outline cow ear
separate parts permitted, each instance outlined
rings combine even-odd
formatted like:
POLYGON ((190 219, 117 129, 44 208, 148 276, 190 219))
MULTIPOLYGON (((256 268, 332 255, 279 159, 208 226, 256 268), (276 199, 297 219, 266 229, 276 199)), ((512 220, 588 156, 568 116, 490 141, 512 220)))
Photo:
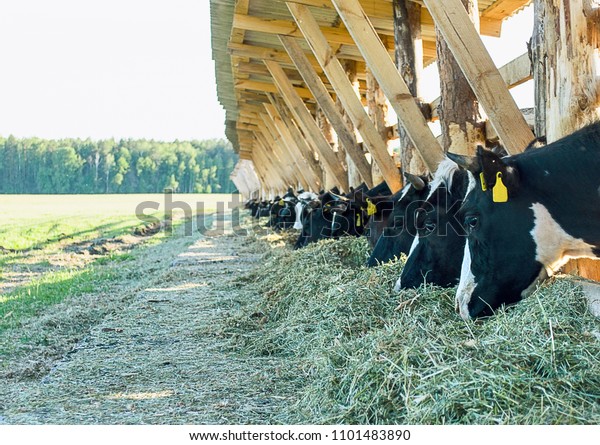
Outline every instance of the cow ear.
POLYGON ((464 169, 469 171, 475 175, 478 175, 481 171, 480 165, 477 157, 461 155, 453 153, 446 153, 447 157, 456 163, 460 167, 464 169))
POLYGON ((404 175, 407 181, 418 191, 419 191, 423 190, 426 186, 426 184, 424 180, 420 177, 416 175, 413 175, 409 173, 404 173, 404 175))
POLYGON ((481 176, 482 188, 487 189, 492 191, 493 199, 496 202, 505 202, 509 200, 510 196, 517 192, 519 184, 519 174, 517 169, 509 165, 499 156, 495 153, 484 149, 480 145, 477 150, 477 156, 481 169, 481 176))

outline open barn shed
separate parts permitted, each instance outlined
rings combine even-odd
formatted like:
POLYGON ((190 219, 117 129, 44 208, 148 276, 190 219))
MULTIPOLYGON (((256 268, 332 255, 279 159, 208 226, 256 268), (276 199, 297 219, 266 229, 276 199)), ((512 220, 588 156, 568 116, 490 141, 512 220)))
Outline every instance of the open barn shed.
MULTIPOLYGON (((337 185, 342 192, 363 182, 370 186, 386 181, 393 193, 402 187, 402 172, 425 174, 435 171, 447 151, 471 155, 478 145, 500 143, 510 155, 521 152, 537 136, 552 142, 600 118, 599 5, 596 0, 414 0, 211 0, 212 43, 219 99, 226 111, 226 134, 241 158, 231 178, 244 196, 274 197, 290 187, 317 191, 337 185), (504 21, 533 4, 535 26, 526 52, 503 66, 496 68, 480 36, 501 36, 504 21), (429 103, 422 99, 423 68, 436 62, 440 75, 441 96, 429 103), (520 111, 508 90, 533 78, 536 108, 520 111), (435 134, 430 123, 438 120, 442 134, 435 134), (391 109, 397 122, 390 122, 391 109)), ((580 261, 577 267, 589 276, 599 273, 594 262, 580 261)))

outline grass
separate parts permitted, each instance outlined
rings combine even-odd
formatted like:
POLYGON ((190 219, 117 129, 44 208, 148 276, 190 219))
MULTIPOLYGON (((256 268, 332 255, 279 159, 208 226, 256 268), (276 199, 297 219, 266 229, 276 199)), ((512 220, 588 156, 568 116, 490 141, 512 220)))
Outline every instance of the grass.
MULTIPOLYGON (((103 284, 109 281, 119 279, 119 275, 102 266, 126 262, 134 258, 131 252, 119 250, 121 244, 105 254, 89 255, 82 250, 69 251, 88 240, 113 239, 132 233, 134 228, 144 224, 135 214, 136 206, 144 202, 160 202, 165 199, 161 195, 0 195, 0 245, 5 251, 0 250, 0 333, 18 325, 22 319, 43 313, 45 309, 62 301, 66 298, 101 291, 103 284), (3 293, 1 283, 10 276, 26 276, 3 293)), ((226 202, 232 198, 227 195, 175 195, 172 200, 185 201, 194 209, 197 201, 204 203, 204 211, 209 212, 216 210, 218 202, 226 202)), ((147 246, 164 241, 165 232, 160 233, 144 241, 147 246)), ((134 244, 123 243, 121 249, 130 249, 134 244)), ((162 203, 159 212, 165 207, 162 203)))
POLYGON ((278 419, 281 423, 350 424, 597 424, 600 420, 600 322, 590 314, 579 286, 569 278, 560 278, 543 286, 525 301, 486 320, 465 323, 454 311, 454 290, 431 287, 396 294, 390 291, 402 268, 402 261, 369 269, 362 266, 367 254, 365 239, 348 239, 325 241, 299 251, 281 250, 268 253, 263 267, 244 279, 261 297, 232 320, 225 329, 232 337, 233 345, 250 355, 286 357, 297 378, 298 402, 283 412, 278 419))

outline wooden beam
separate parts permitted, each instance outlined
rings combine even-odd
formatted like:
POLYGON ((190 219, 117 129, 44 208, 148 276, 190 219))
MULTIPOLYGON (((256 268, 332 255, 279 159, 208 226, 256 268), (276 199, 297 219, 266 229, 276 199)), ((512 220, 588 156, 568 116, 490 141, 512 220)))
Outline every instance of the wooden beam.
POLYGON ((346 125, 334 102, 320 78, 314 70, 304 52, 294 38, 284 36, 280 36, 280 40, 296 66, 305 83, 310 90, 329 121, 333 127, 342 145, 356 166, 363 180, 369 187, 373 187, 371 168, 369 164, 357 142, 353 133, 346 125))
POLYGON ((264 125, 259 126, 259 131, 257 131, 256 135, 259 142, 273 158, 273 162, 276 168, 280 170, 285 180, 286 184, 294 184, 294 187, 303 182, 299 174, 295 170, 295 164, 287 158, 287 155, 279 145, 274 143, 271 135, 264 125))
POLYGON ((290 158, 296 165, 301 176, 305 178, 306 182, 304 186, 306 190, 319 190, 321 183, 320 177, 306 158, 300 147, 294 139, 288 127, 283 119, 272 104, 263 104, 266 110, 273 126, 279 134, 285 146, 288 150, 290 158))
MULTIPOLYGON (((239 80, 234 83, 234 89, 265 92, 274 93, 278 93, 277 87, 273 83, 262 82, 250 80, 239 80)), ((314 98, 309 90, 305 88, 295 88, 297 94, 304 99, 314 100, 314 98)))
MULTIPOLYGON (((528 53, 525 53, 499 68, 499 71, 508 88, 510 89, 528 81, 532 79, 533 77, 531 70, 531 64, 528 53)), ((438 107, 442 98, 438 97, 429 104, 432 111, 432 121, 438 120, 438 107)))
POLYGON ((305 136, 297 126, 297 124, 291 115, 286 105, 280 97, 272 94, 267 94, 273 107, 286 125, 287 130, 291 136, 293 142, 297 147, 303 160, 318 179, 319 188, 322 188, 322 168, 315 156, 315 152, 307 141, 305 136))
POLYGON ((266 148, 263 148, 258 140, 255 140, 255 143, 253 147, 253 155, 258 156, 262 164, 264 165, 269 177, 273 179, 273 184, 279 191, 284 190, 287 188, 285 180, 281 174, 281 170, 277 168, 274 164, 272 156, 267 153, 266 148))
POLYGON ((293 148, 289 147, 286 142, 282 138, 269 115, 266 112, 260 115, 264 125, 261 129, 263 135, 267 141, 269 147, 278 154, 282 168, 287 165, 293 178, 307 190, 310 188, 308 176, 303 168, 301 168, 296 156, 294 156, 293 148))
POLYGON ((399 172, 393 160, 387 151, 386 143, 382 140, 376 128, 367 115, 360 100, 356 95, 338 59, 334 56, 328 43, 321 33, 316 21, 306 6, 290 3, 286 3, 303 33, 317 59, 325 72, 350 118, 361 135, 365 144, 382 172, 383 176, 392 192, 398 191, 402 185, 402 180, 399 172))
MULTIPOLYGON (((271 34, 276 34, 297 37, 303 37, 297 26, 294 22, 290 21, 271 19, 239 14, 234 14, 232 27, 240 29, 271 34)), ((335 44, 354 45, 354 42, 346 30, 339 28, 321 27, 321 31, 329 42, 335 44)))
POLYGON ((460 0, 446 0, 442 3, 436 0, 424 0, 426 5, 445 39, 456 60, 476 95, 507 151, 511 154, 522 152, 534 136, 509 92, 504 81, 481 40, 460 0))
POLYGON ((368 65, 394 109, 408 136, 420 154, 427 168, 432 172, 436 170, 438 165, 445 157, 443 151, 428 125, 418 105, 391 58, 388 54, 357 0, 332 0, 335 7, 356 42, 368 65))
POLYGON ((348 178, 342 164, 327 141, 304 103, 296 91, 280 65, 272 61, 264 61, 289 109, 304 133, 314 146, 328 171, 333 177, 342 190, 348 191, 348 178))

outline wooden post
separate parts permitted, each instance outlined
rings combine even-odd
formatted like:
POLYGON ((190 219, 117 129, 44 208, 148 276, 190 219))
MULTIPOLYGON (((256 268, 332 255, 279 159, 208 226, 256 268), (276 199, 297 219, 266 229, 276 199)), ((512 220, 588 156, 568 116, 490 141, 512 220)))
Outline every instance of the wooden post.
POLYGON ((534 27, 532 36, 528 46, 529 54, 534 82, 535 123, 534 128, 535 135, 538 137, 546 136, 546 105, 547 76, 546 65, 547 61, 546 54, 546 49, 544 43, 544 31, 546 12, 546 0, 534 0, 534 27))
POLYGON ((283 36, 279 36, 281 42, 290 56, 307 86, 311 91, 317 102, 332 125, 346 153, 351 157, 363 180, 370 187, 374 186, 371 175, 370 167, 365 157, 357 143, 355 136, 345 123, 341 115, 336 108, 333 100, 329 94, 325 86, 313 68, 308 58, 304 53, 299 44, 292 38, 283 36))
POLYGON ((344 108, 362 137, 364 142, 381 170, 390 189, 394 192, 401 188, 402 182, 400 174, 388 152, 385 144, 379 135, 375 127, 364 110, 361 102, 356 96, 340 62, 333 54, 331 48, 322 34, 316 21, 306 6, 290 3, 286 3, 304 35, 319 63, 325 72, 336 93, 344 105, 344 108))
MULTIPOLYGON (((431 115, 431 109, 421 98, 421 80, 423 69, 423 44, 421 36, 421 21, 422 5, 408 0, 394 0, 394 25, 396 66, 411 94, 417 101, 421 110, 425 110, 427 115, 431 115)), ((409 173, 420 175, 428 174, 428 169, 399 119, 398 126, 398 131, 400 146, 402 170, 409 173)))
MULTIPOLYGON (((437 45, 437 62, 440 79, 441 95, 441 101, 438 109, 442 132, 442 141, 444 150, 463 155, 475 156, 477 145, 485 145, 485 121, 481 116, 479 110, 479 102, 452 53, 439 28, 436 25, 437 45)), ((479 12, 476 0, 461 0, 476 29, 479 30, 479 12)))
MULTIPOLYGON (((536 98, 545 98, 535 106, 540 108, 539 118, 541 119, 545 110, 545 124, 539 123, 540 128, 545 128, 548 142, 552 142, 571 133, 588 124, 600 120, 600 87, 598 67, 594 60, 597 56, 599 28, 597 20, 586 6, 587 0, 565 0, 561 2, 549 2, 545 0, 536 0, 535 6, 536 18, 541 24, 532 41, 531 47, 536 85, 536 98)), ((600 282, 600 260, 579 259, 570 262, 565 266, 565 270, 600 282)))
POLYGON ((345 170, 322 133, 302 99, 297 95, 292 84, 279 64, 276 62, 266 60, 264 61, 289 109, 306 136, 311 142, 316 149, 326 168, 328 173, 334 178, 339 187, 343 190, 348 191, 348 180, 345 170))
POLYGON ((507 151, 512 154, 521 152, 534 137, 528 125, 509 92, 505 83, 483 44, 480 37, 460 0, 423 0, 468 81, 507 151))
MULTIPOLYGON (((345 157, 343 158, 338 146, 338 139, 333 127, 327 118, 321 107, 317 106, 315 119, 318 127, 329 145, 336 155, 340 163, 345 165, 345 157)), ((324 178, 324 189, 329 190, 337 185, 335 179, 328 174, 324 178)))
MULTIPOLYGON (((378 83, 374 77, 370 69, 367 69, 367 104, 370 118, 374 122, 381 137, 386 143, 390 156, 392 155, 391 146, 390 127, 387 125, 388 121, 389 104, 378 83)), ((376 163, 372 163, 372 170, 373 180, 376 184, 383 181, 383 176, 376 163)))
MULTIPOLYGON (((358 100, 361 100, 360 87, 357 75, 356 65, 356 61, 350 60, 339 60, 349 81, 353 91, 358 100)), ((346 157, 348 182, 351 186, 356 187, 360 185, 360 176, 357 168, 354 164, 351 157, 346 153, 346 157)), ((355 127, 351 119, 346 112, 339 96, 336 102, 336 106, 348 128, 354 133, 355 140, 360 138, 355 127)), ((363 151, 362 147, 358 146, 359 151, 363 151)))
POLYGON ((419 152, 425 163, 431 171, 435 171, 438 165, 444 158, 443 151, 427 124, 414 98, 382 43, 361 6, 358 0, 331 0, 356 43, 368 66, 372 71, 397 114, 399 119, 413 143, 418 148, 419 152))

